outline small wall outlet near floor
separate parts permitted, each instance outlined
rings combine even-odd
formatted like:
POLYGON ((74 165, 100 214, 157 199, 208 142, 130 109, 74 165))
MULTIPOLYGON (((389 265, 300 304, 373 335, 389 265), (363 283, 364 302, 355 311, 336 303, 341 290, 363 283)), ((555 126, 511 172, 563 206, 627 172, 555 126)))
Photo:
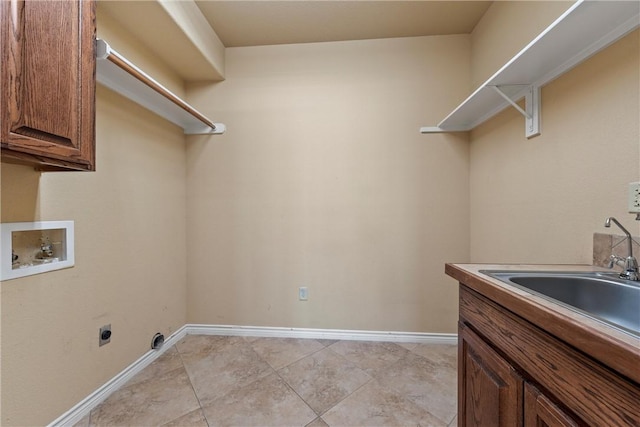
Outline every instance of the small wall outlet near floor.
POLYGON ((629 183, 628 204, 629 213, 640 213, 640 182, 633 182, 629 183))
POLYGON ((112 333, 111 329, 111 325, 109 324, 104 326, 99 329, 99 346, 102 346, 110 342, 110 340, 112 333))
POLYGON ((299 300, 302 301, 307 301, 308 299, 308 288, 306 287, 299 287, 299 300))

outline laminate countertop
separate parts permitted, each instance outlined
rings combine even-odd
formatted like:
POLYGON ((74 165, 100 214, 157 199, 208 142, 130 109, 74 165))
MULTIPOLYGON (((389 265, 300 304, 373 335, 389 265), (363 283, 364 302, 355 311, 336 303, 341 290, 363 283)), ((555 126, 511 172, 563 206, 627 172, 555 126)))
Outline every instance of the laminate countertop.
MULTIPOLYGON (((640 384, 640 338, 557 303, 550 299, 509 284, 481 272, 484 271, 571 272, 611 271, 598 267, 583 265, 488 264, 459 264, 447 263, 445 267, 445 273, 471 289, 579 350, 613 370, 640 384)), ((637 308, 640 316, 640 307, 637 308)))

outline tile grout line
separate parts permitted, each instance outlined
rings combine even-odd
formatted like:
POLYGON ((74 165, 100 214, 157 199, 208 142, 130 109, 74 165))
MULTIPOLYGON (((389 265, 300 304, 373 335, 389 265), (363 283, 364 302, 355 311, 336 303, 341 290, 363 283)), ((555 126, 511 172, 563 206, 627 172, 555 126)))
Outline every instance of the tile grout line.
POLYGON ((319 417, 323 417, 321 416, 324 415, 332 409, 333 409, 340 404, 345 400, 354 394, 359 390, 369 384, 373 381, 375 381, 375 378, 369 375, 371 377, 368 381, 357 388, 352 392, 350 393, 335 404, 323 412, 319 417))
POLYGON ((356 366, 342 355, 337 353, 329 348, 338 342, 343 341, 350 341, 348 340, 338 340, 326 346, 319 341, 321 340, 310 338, 306 339, 301 337, 301 340, 311 341, 315 341, 324 346, 317 350, 311 352, 299 358, 276 370, 258 354, 259 358, 273 368, 276 374, 292 392, 296 395, 313 411, 316 416, 311 422, 318 418, 328 425, 322 416, 363 387, 376 379, 372 376, 369 373, 356 366), (335 356, 339 357, 348 363, 359 369, 369 376, 369 380, 348 394, 330 407, 320 413, 316 412, 310 405, 289 383, 289 382, 280 375, 279 371, 304 359, 325 350, 330 350, 335 356))
MULTIPOLYGON (((230 394, 237 392, 252 385, 257 382, 267 377, 273 373, 277 375, 277 371, 255 351, 251 343, 246 340, 246 337, 237 337, 242 339, 242 343, 248 346, 251 351, 255 354, 258 359, 267 365, 272 372, 267 374, 252 381, 235 390, 230 390, 229 392, 214 399, 209 403, 210 405, 219 400, 224 398, 230 394)), ((202 403, 187 371, 187 375, 189 379, 192 388, 197 399, 204 418, 208 426, 212 426, 209 421, 204 410, 202 403)), ((182 361, 184 362, 182 358, 182 354, 179 353, 182 361)), ((185 369, 186 371, 186 364, 185 369)))
POLYGON ((183 359, 182 354, 179 350, 177 344, 179 343, 175 343, 174 345, 180 359, 181 363, 189 381, 190 386, 193 391, 199 406, 200 410, 205 421, 208 427, 210 427, 210 424, 203 407, 200 398, 193 385, 193 383, 183 359))
POLYGON ((296 391, 285 379, 281 377, 279 373, 276 370, 276 374, 289 390, 290 390, 301 399, 301 400, 316 416, 315 418, 310 421, 306 425, 321 417, 308 403, 303 397, 299 395, 296 391))
MULTIPOLYGON (((344 397, 330 407, 325 410, 319 414, 314 410, 317 415, 317 417, 321 419, 327 424, 322 417, 322 416, 345 400, 350 396, 356 392, 361 388, 368 384, 375 379, 373 376, 369 375, 369 373, 358 367, 342 355, 329 348, 338 342, 343 341, 350 341, 348 340, 337 340, 337 341, 318 350, 309 354, 307 357, 317 353, 324 350, 329 350, 336 356, 342 359, 346 362, 353 365, 353 366, 362 371, 370 377, 370 379, 355 390, 349 393, 344 397)), ((294 390, 294 391, 310 408, 310 405, 294 390)), ((289 384, 283 379, 288 386, 289 384)))
MULTIPOLYGON (((417 344, 417 346, 411 349, 401 346, 399 346, 403 348, 408 351, 397 360, 391 363, 385 367, 385 370, 391 369, 393 366, 397 365, 406 360, 410 353, 415 357, 418 357, 427 361, 431 363, 436 363, 430 358, 416 352, 414 350, 418 348, 421 344, 417 344)), ((405 393, 391 386, 381 384, 378 380, 376 370, 376 375, 370 374, 372 381, 376 381, 379 386, 391 393, 402 396, 404 400, 406 398, 405 393)), ((443 420, 438 417, 434 414, 429 409, 423 408, 429 414, 440 421, 444 421, 443 420)), ((445 421, 447 427, 449 427, 457 415, 454 415, 452 419, 448 422, 445 421)), ((408 401, 414 405, 418 405, 409 398, 408 401)), ((356 392, 356 390, 348 396, 343 399, 344 400, 348 397, 356 392)), ((363 384, 363 386, 358 388, 358 390, 366 385, 367 384, 363 384)), ((393 344, 400 345, 395 343, 393 344)))
MULTIPOLYGON (((394 389, 389 389, 388 387, 384 387, 379 383, 377 378, 372 374, 358 367, 360 369, 372 378, 371 379, 346 396, 330 408, 323 412, 323 415, 327 413, 330 410, 334 408, 361 389, 369 384, 374 381, 378 383, 379 386, 389 390, 395 393, 399 393, 394 389)), ((400 362, 405 356, 403 356, 394 362, 389 364, 385 369, 389 369, 392 366, 400 362)), ((347 358, 336 352, 330 349, 336 355, 341 357, 348 362, 354 364, 351 362, 347 358)), ((407 352, 411 352, 411 350, 407 349, 407 352)), ((329 348, 330 346, 326 347, 329 348)))
MULTIPOLYGON (((279 371, 286 368, 291 365, 305 358, 315 354, 328 348, 328 346, 325 346, 320 342, 316 339, 304 339, 302 340, 315 341, 324 346, 322 348, 312 352, 284 366, 277 370, 273 369, 278 377, 294 394, 298 396, 301 400, 316 416, 315 418, 310 421, 307 425, 312 422, 316 419, 320 418, 321 420, 321 415, 316 412, 309 404, 284 378, 280 375, 279 371)), ((259 355, 258 355, 261 359, 263 358, 259 355)))

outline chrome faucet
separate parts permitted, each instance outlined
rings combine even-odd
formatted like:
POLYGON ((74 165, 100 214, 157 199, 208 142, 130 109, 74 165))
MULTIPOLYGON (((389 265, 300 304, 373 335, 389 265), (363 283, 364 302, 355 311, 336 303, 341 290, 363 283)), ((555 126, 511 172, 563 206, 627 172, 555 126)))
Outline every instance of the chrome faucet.
POLYGON ((611 222, 613 222, 626 234, 628 243, 628 255, 626 259, 623 259, 614 255, 611 255, 610 260, 609 267, 612 268, 614 264, 622 266, 624 270, 620 273, 619 277, 624 279, 636 281, 640 280, 638 265, 637 259, 633 257, 633 250, 632 248, 633 242, 631 234, 613 217, 608 217, 605 221, 604 227, 611 227, 611 222))

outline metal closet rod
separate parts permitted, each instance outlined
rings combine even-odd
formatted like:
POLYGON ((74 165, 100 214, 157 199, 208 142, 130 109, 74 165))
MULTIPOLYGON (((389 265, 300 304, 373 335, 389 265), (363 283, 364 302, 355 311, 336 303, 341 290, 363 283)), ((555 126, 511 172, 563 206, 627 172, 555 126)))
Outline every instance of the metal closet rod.
POLYGON ((99 62, 97 73, 97 80, 112 89, 153 111, 170 121, 183 127, 186 134, 219 134, 225 131, 224 124, 213 122, 190 105, 111 48, 107 42, 101 39, 97 39, 97 58, 99 62), (147 89, 140 88, 140 93, 132 88, 131 83, 123 82, 120 76, 115 76, 113 67, 105 68, 101 66, 100 61, 108 61, 153 91, 152 93, 147 89), (154 103, 154 97, 160 101, 164 98, 172 104, 161 106, 154 103), (177 111, 181 117, 175 117, 170 110, 177 111), (176 106, 180 110, 175 110, 176 106), (181 115, 179 111, 184 111, 181 115), (157 98, 158 94, 161 98, 157 98))

